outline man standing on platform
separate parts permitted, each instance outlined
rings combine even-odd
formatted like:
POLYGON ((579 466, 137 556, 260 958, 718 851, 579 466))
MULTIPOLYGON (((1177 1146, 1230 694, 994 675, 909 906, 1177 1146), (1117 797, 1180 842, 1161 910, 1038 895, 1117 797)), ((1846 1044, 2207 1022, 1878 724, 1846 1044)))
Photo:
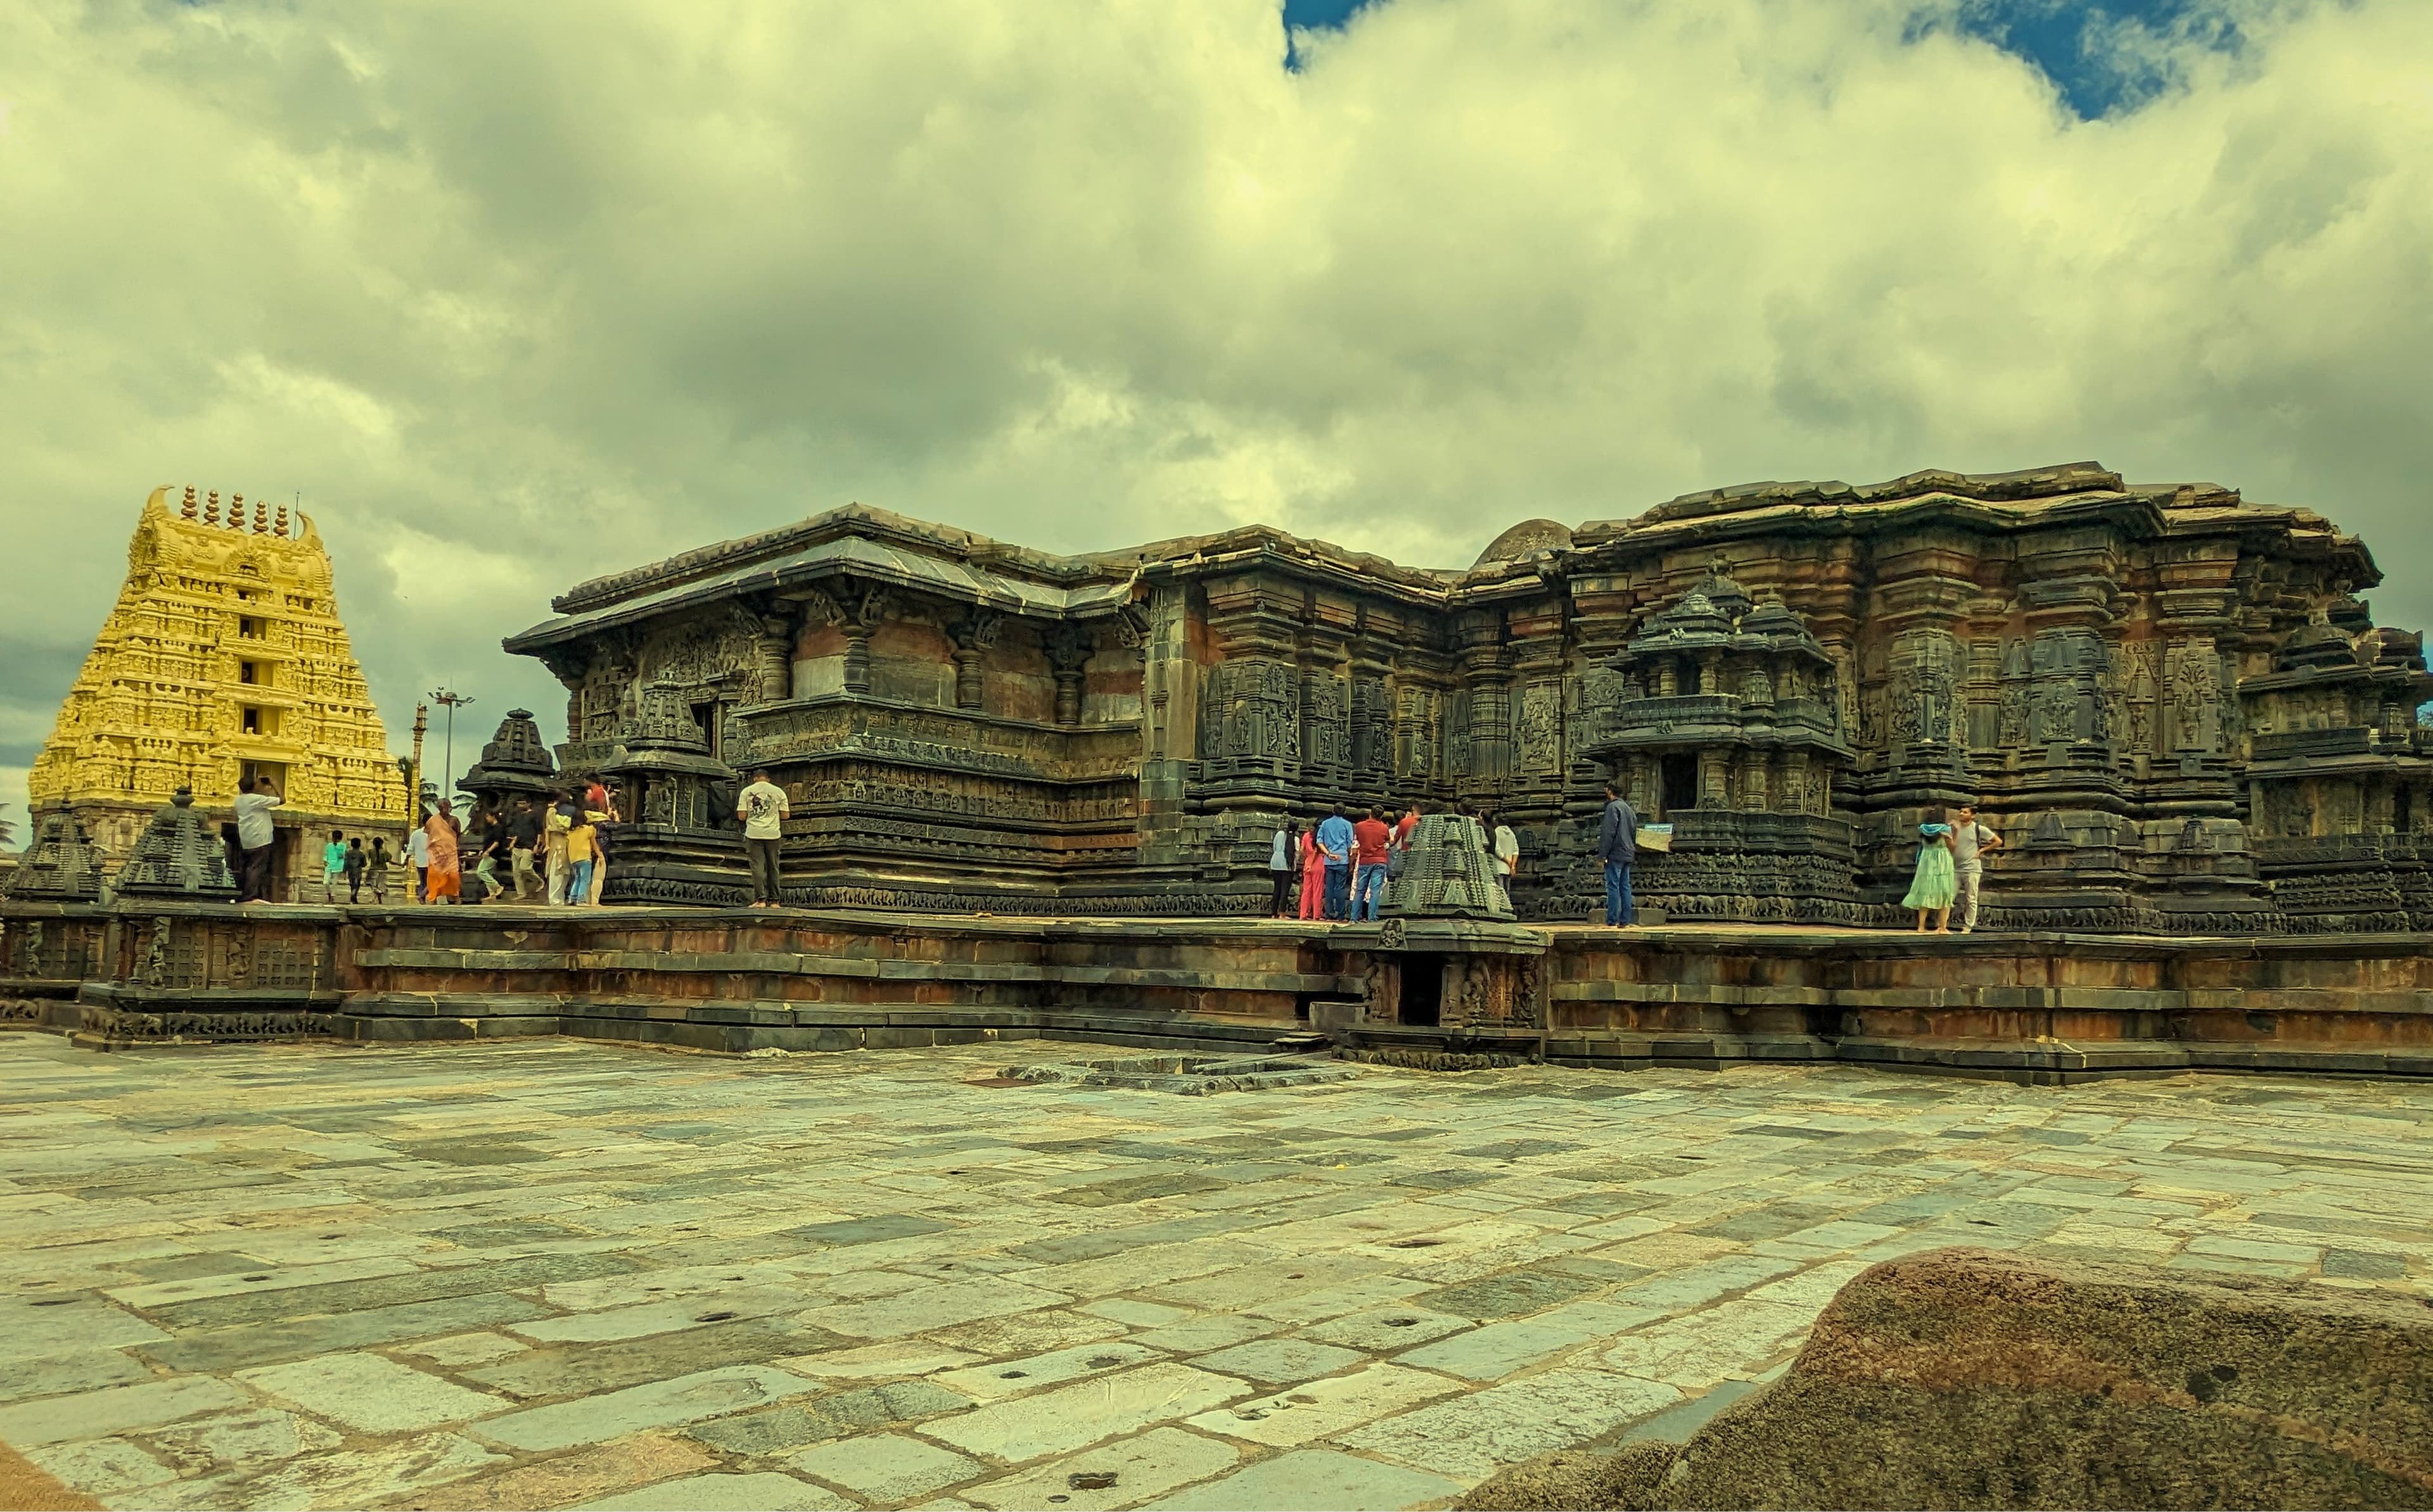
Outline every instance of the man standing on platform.
POLYGON ((1983 855, 2003 845, 1999 834, 1979 821, 1974 805, 1963 805, 1956 812, 1953 822, 1952 844, 1956 874, 1957 891, 1953 911, 1961 933, 1971 933, 1976 924, 1983 872, 1983 855))
POLYGON ((1373 922, 1377 920, 1387 882, 1392 831, 1378 809, 1371 808, 1353 827, 1356 870, 1352 912, 1353 922, 1373 922))
POLYGON ((1631 886, 1631 874, 1636 853, 1636 833, 1640 821, 1635 809, 1619 792, 1613 782, 1605 784, 1607 802, 1603 812, 1596 853, 1603 863, 1606 888, 1606 922, 1608 926, 1623 926, 1635 923, 1635 907, 1631 886))
POLYGON ((1324 919, 1335 922, 1346 922, 1349 910, 1352 855, 1356 841, 1353 830, 1343 807, 1338 805, 1331 815, 1318 826, 1317 841, 1324 857, 1324 919))
POLYGON ((786 792, 770 781, 766 769, 755 769, 750 774, 752 781, 737 794, 736 817, 742 824, 753 875, 755 909, 771 909, 782 907, 780 862, 781 823, 791 812, 786 792))
POLYGON ((542 845, 542 819, 533 808, 530 798, 518 798, 514 813, 506 827, 512 878, 516 903, 525 903, 545 895, 545 887, 536 865, 536 857, 542 845))
POLYGON ((251 791, 240 793, 234 801, 238 842, 242 858, 239 902, 269 901, 271 865, 276 836, 272 812, 282 801, 269 776, 257 776, 251 791))
POLYGON ((421 902, 426 894, 430 855, 430 841, 425 827, 431 815, 426 811, 419 822, 408 832, 405 849, 406 858, 414 873, 415 880, 412 901, 421 902))

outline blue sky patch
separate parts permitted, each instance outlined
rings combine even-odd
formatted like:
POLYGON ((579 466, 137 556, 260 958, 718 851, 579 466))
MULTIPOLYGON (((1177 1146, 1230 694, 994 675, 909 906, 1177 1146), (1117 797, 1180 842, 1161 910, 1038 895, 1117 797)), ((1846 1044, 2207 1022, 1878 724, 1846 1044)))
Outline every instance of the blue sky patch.
MULTIPOLYGON (((2221 50, 2236 50, 2244 41, 2236 25, 2220 12, 2215 0, 1967 0, 1955 22, 1961 31, 1983 39, 2033 63, 2052 80, 2068 106, 2084 120, 2135 108, 2171 82, 2139 49, 2118 45, 2122 35, 2189 39, 2221 50)), ((1285 0, 1283 15, 1286 35, 1285 67, 1299 72, 1302 59, 1291 38, 1296 30, 1340 29, 1358 10, 1392 0, 1285 0)))

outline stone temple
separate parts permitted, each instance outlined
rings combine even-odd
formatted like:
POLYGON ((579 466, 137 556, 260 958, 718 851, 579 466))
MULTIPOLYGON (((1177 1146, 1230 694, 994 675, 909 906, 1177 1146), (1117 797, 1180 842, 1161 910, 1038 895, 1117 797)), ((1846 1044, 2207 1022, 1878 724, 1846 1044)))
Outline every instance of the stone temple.
MULTIPOLYGON (((507 649, 542 659, 568 688, 566 768, 605 773, 638 807, 607 884, 611 902, 734 903, 748 893, 730 797, 740 770, 766 764, 792 797, 783 864, 791 903, 1012 914, 1234 915, 1265 911, 1269 833, 1337 803, 1467 802, 1506 816, 1524 850, 1513 904, 1524 921, 1586 918, 1601 887, 1589 847, 1608 776, 1676 840, 1641 866, 1639 893, 1678 921, 1895 924, 1923 807, 1975 798, 2010 844, 1989 866, 1984 927, 2225 935, 2433 927, 2433 761, 2415 710, 2433 691, 2417 634, 2375 627, 2356 595, 2380 580, 2367 547, 2308 509, 2257 504, 2214 484, 2141 484, 2085 462, 1994 476, 1925 471, 1880 484, 1765 484, 1684 496, 1628 519, 1515 525, 1465 571, 1420 570, 1259 526, 1080 556, 1053 556, 857 505, 577 586, 507 649)), ((529 724, 501 731, 510 750, 537 747, 529 724)))
POLYGON ((179 790, 222 820, 244 780, 267 773, 285 796, 275 871, 282 878, 318 870, 318 843, 330 829, 385 836, 395 849, 407 824, 405 788, 337 610, 332 564, 311 518, 257 500, 203 498, 190 485, 173 506, 163 486, 146 500, 129 547, 128 577, 28 775, 35 846, 76 849, 78 828, 98 849, 105 871, 126 861, 155 812, 179 790))

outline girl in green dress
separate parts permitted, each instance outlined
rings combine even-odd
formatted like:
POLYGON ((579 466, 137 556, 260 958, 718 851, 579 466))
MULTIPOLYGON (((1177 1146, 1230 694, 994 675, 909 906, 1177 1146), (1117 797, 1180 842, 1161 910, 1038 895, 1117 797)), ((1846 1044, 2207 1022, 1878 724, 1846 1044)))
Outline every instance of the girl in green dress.
POLYGON ((1918 932, 1927 932, 1929 913, 1934 915, 1934 933, 1948 933, 1948 918, 1957 893, 1956 874, 1952 846, 1953 832, 1941 804, 1927 807, 1919 828, 1920 841, 1913 883, 1902 905, 1916 911, 1918 932))

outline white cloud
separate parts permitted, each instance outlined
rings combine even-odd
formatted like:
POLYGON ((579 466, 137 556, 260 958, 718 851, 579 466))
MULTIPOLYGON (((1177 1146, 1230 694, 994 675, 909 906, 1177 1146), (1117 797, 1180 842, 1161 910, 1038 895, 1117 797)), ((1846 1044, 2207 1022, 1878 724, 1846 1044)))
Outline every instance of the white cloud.
POLYGON ((1927 466, 1994 469, 2092 455, 2146 479, 2206 478, 2320 509, 2371 538, 2391 578, 2376 607, 2403 624, 2433 619, 2433 551, 2420 527, 2433 407, 2433 8, 2416 0, 2220 0, 2252 39, 2235 57, 2163 33, 2113 34, 2118 67, 2173 82, 2135 111, 2081 123, 2029 65, 1894 0, 1713 0, 1692 8, 1588 0, 1391 0, 1305 43, 1306 70, 1286 75, 1274 3, 768 7, 570 0, 408 7, 30 0, 0 10, 0 513, 19 563, 0 641, 50 650, 0 675, 0 700, 46 716, 112 593, 137 503, 164 480, 305 499, 337 556, 340 598, 397 739, 416 691, 442 681, 553 716, 554 685, 495 641, 544 615, 550 586, 856 499, 1058 550, 1098 549, 1257 518, 1425 565, 1459 565, 1511 519, 1624 517, 1675 492, 1764 477, 1881 478, 1927 466))

